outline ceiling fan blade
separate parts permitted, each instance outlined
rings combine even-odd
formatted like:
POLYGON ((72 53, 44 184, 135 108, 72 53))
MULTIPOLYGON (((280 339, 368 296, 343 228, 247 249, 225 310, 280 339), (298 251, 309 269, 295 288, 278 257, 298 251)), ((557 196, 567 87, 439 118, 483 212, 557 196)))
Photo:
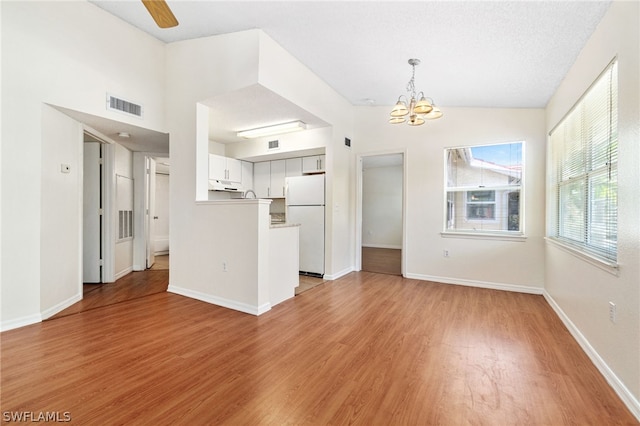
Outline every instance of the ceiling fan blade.
POLYGON ((177 26, 178 22, 169 7, 164 0, 142 0, 143 3, 156 23, 160 28, 168 28, 177 26))

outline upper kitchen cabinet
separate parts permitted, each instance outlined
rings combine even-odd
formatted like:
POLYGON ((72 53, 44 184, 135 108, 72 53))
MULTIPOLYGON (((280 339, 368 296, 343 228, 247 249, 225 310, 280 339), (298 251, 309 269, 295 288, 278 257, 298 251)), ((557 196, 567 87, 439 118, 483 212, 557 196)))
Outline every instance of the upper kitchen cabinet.
POLYGON ((285 168, 286 170, 285 160, 275 160, 273 161, 269 161, 254 163, 254 181, 255 191, 258 198, 284 198, 285 194, 285 168))
POLYGON ((302 160, 301 156, 296 158, 285 159, 285 176, 287 177, 302 176, 302 160))
POLYGON ((320 155, 316 156, 302 157, 302 173, 307 174, 316 173, 320 173, 325 171, 325 155, 320 155))
POLYGON ((285 194, 285 189, 286 165, 285 160, 276 160, 271 162, 270 191, 270 198, 284 198, 285 194))
POLYGON ((242 183, 242 164, 240 160, 217 155, 213 154, 209 154, 209 180, 223 180, 238 183, 242 183))
POLYGON ((253 171, 254 189, 255 193, 258 198, 269 198, 270 184, 270 164, 269 160, 264 162, 260 162, 254 163, 253 171))
POLYGON ((254 185, 253 174, 253 163, 246 161, 241 161, 242 169, 242 187, 246 190, 253 189, 254 185))

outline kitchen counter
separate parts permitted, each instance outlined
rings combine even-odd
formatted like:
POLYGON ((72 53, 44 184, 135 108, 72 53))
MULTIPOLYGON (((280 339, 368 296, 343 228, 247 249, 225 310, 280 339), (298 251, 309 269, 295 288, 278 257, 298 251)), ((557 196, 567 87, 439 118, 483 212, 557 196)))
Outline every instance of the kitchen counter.
POLYGON ((167 291, 255 315, 260 315, 268 311, 274 306, 294 296, 295 290, 299 283, 299 226, 295 223, 271 223, 270 212, 271 199, 221 199, 215 200, 197 201, 194 214, 201 225, 193 244, 199 248, 191 261, 192 268, 198 271, 193 280, 182 286, 170 284, 167 291))
POLYGON ((297 227, 301 226, 300 224, 296 223, 279 223, 275 222, 277 223, 271 223, 270 228, 282 228, 293 227, 297 227))

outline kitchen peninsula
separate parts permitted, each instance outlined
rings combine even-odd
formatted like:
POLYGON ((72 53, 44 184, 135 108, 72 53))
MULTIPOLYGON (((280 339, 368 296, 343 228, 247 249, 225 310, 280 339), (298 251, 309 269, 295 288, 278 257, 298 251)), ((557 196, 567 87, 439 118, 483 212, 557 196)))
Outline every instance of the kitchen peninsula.
POLYGON ((202 272, 197 278, 197 289, 192 285, 189 289, 181 287, 179 283, 173 283, 169 286, 168 291, 232 309, 255 315, 260 315, 279 303, 294 296, 295 288, 299 283, 299 240, 299 226, 288 224, 270 225, 269 209, 271 199, 227 199, 211 201, 196 201, 196 213, 199 219, 197 223, 207 223, 198 233, 198 239, 194 243, 198 248, 196 257, 186 261, 199 266, 198 270, 202 272))

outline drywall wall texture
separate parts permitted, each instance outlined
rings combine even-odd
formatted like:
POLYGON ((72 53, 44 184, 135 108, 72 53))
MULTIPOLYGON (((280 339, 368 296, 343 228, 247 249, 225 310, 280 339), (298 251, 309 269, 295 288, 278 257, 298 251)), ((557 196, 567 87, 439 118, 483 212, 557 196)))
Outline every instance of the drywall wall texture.
POLYGON ((548 105, 547 110, 547 131, 551 130, 565 115, 615 56, 618 60, 618 260, 619 267, 617 273, 610 273, 549 243, 546 248, 546 290, 565 316, 575 327, 620 382, 617 390, 624 386, 635 399, 636 415, 640 417, 640 300, 640 190, 640 148, 638 144, 640 134, 640 4, 636 2, 614 2, 591 37, 548 105), (617 305, 617 319, 615 323, 609 321, 609 301, 617 305))
POLYGON ((80 265, 75 234, 71 239, 65 230, 74 223, 80 231, 81 221, 66 212, 76 209, 81 213, 81 197, 67 198, 70 193, 81 194, 80 180, 73 178, 82 167, 81 156, 82 135, 80 131, 73 146, 61 142, 46 130, 50 125, 57 127, 55 123, 43 123, 50 114, 43 105, 59 106, 156 130, 162 130, 164 123, 164 44, 87 2, 2 2, 1 26, 2 52, 2 163, 2 246, 2 329, 28 324, 39 320, 43 312, 67 300, 66 280, 77 280, 76 270, 63 265, 80 265), (106 92, 142 103, 145 108, 144 120, 134 119, 106 110, 106 92), (65 178, 65 185, 59 185, 61 163, 68 164, 71 172, 65 178), (66 204, 55 209, 49 209, 50 199, 66 204), (41 229, 50 222, 58 225, 43 234, 41 229), (47 257, 57 258, 56 265, 43 261, 47 257), (56 241, 54 250, 50 241, 56 241))
POLYGON ((510 109, 446 108, 444 117, 416 128, 405 124, 393 125, 387 123, 389 107, 356 107, 356 139, 358 143, 354 149, 358 154, 367 155, 393 150, 405 152, 406 183, 405 194, 405 232, 404 239, 405 275, 414 278, 444 282, 528 291, 542 294, 544 281, 544 217, 542 213, 544 202, 544 160, 545 156, 544 113, 543 109, 510 109), (482 238, 478 239, 461 237, 445 238, 441 234, 444 228, 444 152, 445 148, 509 142, 525 141, 525 163, 524 182, 525 239, 509 240, 482 238), (444 249, 448 251, 449 257, 443 257, 444 249))

